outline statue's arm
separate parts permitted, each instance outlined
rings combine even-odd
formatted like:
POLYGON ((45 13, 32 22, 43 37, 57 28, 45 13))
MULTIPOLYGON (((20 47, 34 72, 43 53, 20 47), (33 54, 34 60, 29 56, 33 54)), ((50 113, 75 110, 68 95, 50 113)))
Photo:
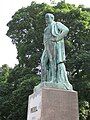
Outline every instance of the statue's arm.
POLYGON ((57 39, 58 41, 62 39, 66 36, 69 31, 69 30, 65 25, 60 22, 57 22, 57 26, 60 31, 57 37, 57 39))

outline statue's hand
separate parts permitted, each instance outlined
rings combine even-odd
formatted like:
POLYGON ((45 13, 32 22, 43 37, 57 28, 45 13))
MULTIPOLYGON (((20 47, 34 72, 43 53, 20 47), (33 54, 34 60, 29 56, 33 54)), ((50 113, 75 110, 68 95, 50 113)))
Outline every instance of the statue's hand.
POLYGON ((52 42, 58 42, 54 39, 52 39, 52 42))
POLYGON ((51 38, 52 42, 60 42, 58 41, 62 40, 60 36, 58 35, 57 37, 53 38, 51 38))
POLYGON ((63 39, 59 36, 61 35, 58 35, 56 41, 58 42, 62 40, 63 39))
POLYGON ((53 42, 58 42, 56 40, 56 36, 55 38, 51 38, 52 43, 53 42))

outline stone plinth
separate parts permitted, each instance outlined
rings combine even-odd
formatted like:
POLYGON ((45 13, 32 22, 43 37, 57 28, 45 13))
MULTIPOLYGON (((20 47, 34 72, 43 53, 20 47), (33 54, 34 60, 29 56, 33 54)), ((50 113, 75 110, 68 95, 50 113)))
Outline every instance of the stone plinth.
POLYGON ((36 92, 29 96, 28 107, 28 113, 27 120, 79 120, 78 105, 78 101, 77 92, 75 91, 68 91, 56 89, 50 88, 42 88, 41 90, 36 92))

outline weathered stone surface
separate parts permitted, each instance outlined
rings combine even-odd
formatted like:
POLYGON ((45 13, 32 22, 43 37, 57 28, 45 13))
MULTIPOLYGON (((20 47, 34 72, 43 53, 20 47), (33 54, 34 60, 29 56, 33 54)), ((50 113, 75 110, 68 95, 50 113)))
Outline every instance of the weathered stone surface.
POLYGON ((29 96, 28 109, 28 113, 27 120, 79 120, 78 105, 78 101, 77 92, 75 91, 67 91, 58 89, 50 88, 42 88, 40 91, 36 92, 29 96))
POLYGON ((36 92, 29 96, 28 105, 28 109, 27 120, 40 120, 41 116, 41 101, 42 97, 41 99, 42 95, 41 97, 41 91, 37 91, 39 92, 36 92))

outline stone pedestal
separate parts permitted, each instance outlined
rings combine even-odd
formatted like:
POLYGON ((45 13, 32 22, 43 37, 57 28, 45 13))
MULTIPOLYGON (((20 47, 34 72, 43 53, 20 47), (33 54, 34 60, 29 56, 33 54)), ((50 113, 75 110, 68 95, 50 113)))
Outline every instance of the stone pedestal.
POLYGON ((78 105, 78 101, 77 92, 75 91, 67 91, 58 89, 48 88, 42 88, 41 90, 36 92, 29 96, 28 107, 28 111, 27 120, 79 120, 78 105))

